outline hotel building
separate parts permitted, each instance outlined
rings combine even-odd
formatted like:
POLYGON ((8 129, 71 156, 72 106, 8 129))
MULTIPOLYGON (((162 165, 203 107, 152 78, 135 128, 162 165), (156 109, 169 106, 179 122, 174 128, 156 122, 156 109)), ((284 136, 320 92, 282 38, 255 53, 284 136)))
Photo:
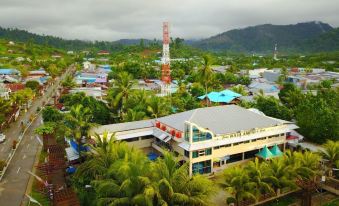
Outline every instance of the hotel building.
POLYGON ((264 146, 271 147, 277 144, 283 152, 288 141, 295 141, 290 134, 297 126, 291 122, 269 117, 253 109, 247 109, 234 105, 227 105, 223 106, 200 108, 155 119, 99 126, 92 131, 101 134, 106 131, 110 134, 115 133, 117 140, 125 141, 131 146, 142 149, 151 148, 161 153, 167 150, 174 152, 183 162, 189 162, 190 166, 189 168, 190 175, 196 173, 207 174, 219 171, 229 165, 253 158, 264 146))

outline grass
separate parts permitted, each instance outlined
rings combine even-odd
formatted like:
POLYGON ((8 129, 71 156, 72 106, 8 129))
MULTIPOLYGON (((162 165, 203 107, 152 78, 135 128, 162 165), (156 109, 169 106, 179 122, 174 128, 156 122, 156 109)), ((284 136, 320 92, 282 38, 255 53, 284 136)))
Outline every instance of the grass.
MULTIPOLYGON (((36 200, 43 206, 49 206, 51 205, 47 197, 44 195, 36 191, 34 187, 30 195, 30 196, 36 200)), ((35 206, 33 205, 38 205, 38 204, 31 202, 32 203, 29 205, 35 206)))

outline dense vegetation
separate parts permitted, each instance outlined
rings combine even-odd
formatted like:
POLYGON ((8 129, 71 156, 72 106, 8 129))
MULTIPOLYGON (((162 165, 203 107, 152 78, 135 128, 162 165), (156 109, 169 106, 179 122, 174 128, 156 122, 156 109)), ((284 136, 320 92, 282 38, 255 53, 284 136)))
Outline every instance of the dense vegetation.
MULTIPOLYGON (((178 37, 175 42, 195 46, 193 47, 215 51, 224 51, 253 53, 261 53, 272 54, 275 44, 278 44, 279 51, 283 53, 297 52, 306 53, 328 51, 336 51, 338 48, 338 29, 333 29, 330 25, 320 22, 309 22, 305 23, 300 23, 293 25, 272 25, 268 24, 249 27, 242 29, 237 29, 228 31, 209 38, 197 41, 184 41, 178 37)), ((98 51, 99 50, 120 51, 131 45, 159 45, 160 41, 156 40, 132 39, 123 39, 116 41, 99 41, 65 40, 61 38, 45 35, 37 35, 23 30, 0 28, 0 37, 8 40, 26 42, 30 42, 42 45, 47 45, 66 50, 73 50, 77 51, 82 50, 98 51)))
POLYGON ((252 53, 273 53, 274 45, 278 44, 279 52, 299 52, 303 53, 325 51, 330 51, 337 50, 337 45, 338 33, 330 33, 333 29, 330 25, 319 22, 309 22, 305 23, 300 23, 293 25, 272 25, 268 24, 249 27, 242 29, 231 30, 203 40, 193 43, 193 45, 203 49, 222 51, 228 51, 252 53), (326 40, 326 44, 321 46, 321 45, 326 40))

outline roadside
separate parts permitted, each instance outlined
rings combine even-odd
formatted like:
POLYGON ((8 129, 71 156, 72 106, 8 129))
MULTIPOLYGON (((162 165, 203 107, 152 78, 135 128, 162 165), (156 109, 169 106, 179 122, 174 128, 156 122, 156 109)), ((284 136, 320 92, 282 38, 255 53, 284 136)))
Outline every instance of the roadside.
MULTIPOLYGON (((38 152, 41 145, 34 132, 34 129, 40 125, 42 120, 41 114, 39 114, 22 138, 21 144, 17 146, 17 151, 8 167, 8 168, 0 185, 0 202, 6 202, 6 204, 11 206, 20 205, 23 199, 26 191, 27 186, 30 176, 27 172, 32 170, 38 152)), ((7 157, 11 148, 13 140, 18 140, 20 133, 20 124, 21 120, 26 120, 33 114, 37 114, 37 109, 42 107, 43 102, 47 102, 48 99, 51 98, 56 91, 62 79, 69 73, 70 69, 62 75, 62 76, 55 81, 53 85, 48 88, 45 94, 41 98, 36 100, 28 111, 16 122, 10 126, 10 128, 5 131, 6 136, 8 136, 8 140, 2 145, 0 149, 1 153, 0 157, 7 157)))

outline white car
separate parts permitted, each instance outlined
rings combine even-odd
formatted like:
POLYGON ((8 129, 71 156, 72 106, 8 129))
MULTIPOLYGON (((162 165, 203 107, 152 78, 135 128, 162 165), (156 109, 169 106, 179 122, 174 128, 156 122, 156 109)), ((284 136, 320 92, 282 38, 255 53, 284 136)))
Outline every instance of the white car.
POLYGON ((6 140, 6 136, 2 133, 0 133, 0 143, 2 143, 6 140))

